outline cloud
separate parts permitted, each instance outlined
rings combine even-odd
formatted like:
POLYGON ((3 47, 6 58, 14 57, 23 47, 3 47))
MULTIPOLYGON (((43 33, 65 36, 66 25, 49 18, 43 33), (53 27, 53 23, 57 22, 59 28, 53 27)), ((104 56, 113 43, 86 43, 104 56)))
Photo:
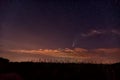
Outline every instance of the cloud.
POLYGON ((82 33, 81 36, 83 37, 87 37, 99 34, 103 34, 104 32, 103 31, 95 30, 91 30, 90 32, 86 33, 82 33))
POLYGON ((65 52, 65 54, 68 53, 68 57, 70 53, 74 54, 75 53, 84 53, 88 52, 88 50, 83 48, 76 48, 72 49, 66 48, 64 49, 45 49, 31 50, 9 50, 10 52, 23 53, 27 53, 38 54, 42 53, 49 54, 63 54, 63 56, 65 52))
POLYGON ((95 52, 100 53, 113 53, 111 54, 119 53, 120 52, 120 48, 100 48, 98 49, 94 49, 95 52))
POLYGON ((93 54, 93 56, 99 54, 97 53, 102 54, 116 55, 119 53, 120 55, 120 48, 101 48, 88 50, 83 48, 77 48, 71 49, 68 48, 64 49, 60 49, 62 50, 56 49, 44 49, 30 50, 9 50, 9 52, 20 53, 26 53, 39 54, 44 54, 55 55, 62 56, 60 55, 65 56, 66 56, 66 53, 68 57, 69 56, 72 54, 84 54, 85 52, 85 55, 93 54))
POLYGON ((68 52, 73 51, 68 49, 63 50, 55 49, 39 49, 37 50, 10 50, 10 52, 19 53, 26 53, 37 54, 41 54, 49 56, 58 57, 72 57, 70 53, 68 56, 68 52), (64 54, 65 53, 67 54, 64 54))
POLYGON ((83 53, 88 52, 88 50, 83 48, 74 48, 74 52, 83 53))
POLYGON ((88 37, 101 34, 106 34, 110 33, 113 34, 120 35, 120 31, 115 29, 111 29, 113 30, 92 30, 86 33, 82 33, 81 36, 84 37, 88 37))
MULTIPOLYGON (((106 53, 104 54, 109 53, 114 53, 112 54, 119 53, 120 52, 120 48, 101 48, 88 50, 83 48, 74 48, 73 50, 68 48, 60 50, 58 49, 45 49, 31 50, 9 50, 10 52, 23 53, 30 53, 35 54, 46 53, 47 55, 47 53, 51 54, 55 53, 53 54, 67 53, 70 53, 71 51, 72 54, 77 53, 91 53, 91 50, 93 54, 96 53, 106 53)), ((64 55, 65 54, 63 54, 63 55, 64 55)))
POLYGON ((120 35, 120 31, 116 30, 112 30, 111 32, 115 34, 120 35))
POLYGON ((10 53, 2 55, 3 56, 10 58, 10 60, 15 61, 31 61, 31 60, 36 62, 37 61, 43 60, 41 61, 46 62, 46 60, 49 62, 56 62, 60 63, 58 62, 62 63, 60 62, 71 63, 82 63, 80 62, 85 63, 104 63, 102 64, 106 63, 104 64, 109 63, 107 64, 112 63, 120 62, 120 48, 101 48, 88 50, 83 48, 76 48, 72 49, 67 48, 63 49, 43 49, 25 50, 27 49, 21 50, 23 49, 19 50, 9 50, 10 53))

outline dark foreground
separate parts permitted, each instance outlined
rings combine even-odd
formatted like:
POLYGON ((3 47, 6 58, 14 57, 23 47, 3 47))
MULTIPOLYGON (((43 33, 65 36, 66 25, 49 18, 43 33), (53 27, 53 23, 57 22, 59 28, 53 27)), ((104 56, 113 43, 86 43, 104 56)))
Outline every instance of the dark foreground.
POLYGON ((0 80, 47 80, 45 79, 50 80, 71 80, 69 79, 76 80, 120 80, 120 63, 116 64, 109 65, 97 64, 70 64, 54 63, 36 63, 28 62, 16 63, 12 63, 7 60, 1 60, 0 58, 0 80))

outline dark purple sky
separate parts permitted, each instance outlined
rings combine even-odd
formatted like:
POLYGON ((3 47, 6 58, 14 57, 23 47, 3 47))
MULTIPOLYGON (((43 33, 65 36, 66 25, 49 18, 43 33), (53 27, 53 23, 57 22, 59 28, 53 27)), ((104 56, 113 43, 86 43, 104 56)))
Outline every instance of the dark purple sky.
POLYGON ((51 48, 64 48, 68 47, 69 48, 74 47, 91 48, 106 47, 104 48, 111 47, 120 47, 119 43, 120 37, 120 1, 118 0, 0 0, 0 37, 0 46, 4 47, 5 48, 15 48, 19 49, 23 48, 28 49, 51 48))

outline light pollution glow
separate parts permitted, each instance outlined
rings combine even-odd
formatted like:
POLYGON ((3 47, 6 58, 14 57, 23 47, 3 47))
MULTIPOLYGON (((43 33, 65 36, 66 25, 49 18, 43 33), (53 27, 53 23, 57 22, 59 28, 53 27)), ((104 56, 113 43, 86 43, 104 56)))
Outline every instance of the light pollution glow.
POLYGON ((8 58, 11 62, 23 62, 27 61, 38 62, 48 62, 63 63, 94 63, 101 64, 99 63, 106 64, 110 64, 120 62, 120 49, 118 48, 102 48, 90 50, 85 49, 81 48, 77 48, 71 49, 66 48, 67 49, 46 49, 30 50, 8 50, 8 53, 0 54, 1 58, 2 57, 8 58))

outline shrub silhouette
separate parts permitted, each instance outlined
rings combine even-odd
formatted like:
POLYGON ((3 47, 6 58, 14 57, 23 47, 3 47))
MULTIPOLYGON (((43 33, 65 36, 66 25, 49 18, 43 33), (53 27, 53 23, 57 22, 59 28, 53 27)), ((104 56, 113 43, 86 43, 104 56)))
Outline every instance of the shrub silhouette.
POLYGON ((9 60, 5 58, 1 58, 0 56, 0 63, 8 63, 9 61, 9 60))

